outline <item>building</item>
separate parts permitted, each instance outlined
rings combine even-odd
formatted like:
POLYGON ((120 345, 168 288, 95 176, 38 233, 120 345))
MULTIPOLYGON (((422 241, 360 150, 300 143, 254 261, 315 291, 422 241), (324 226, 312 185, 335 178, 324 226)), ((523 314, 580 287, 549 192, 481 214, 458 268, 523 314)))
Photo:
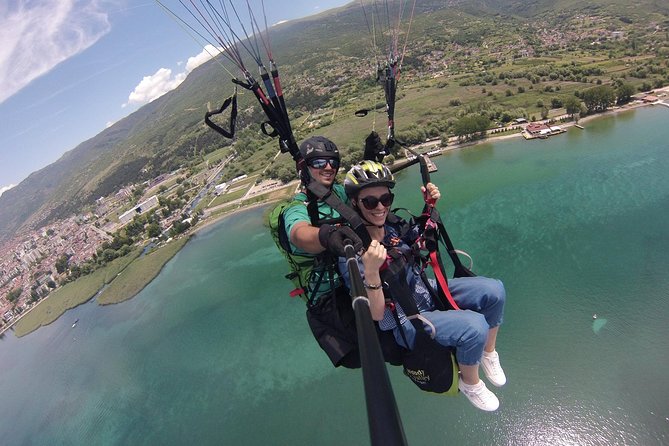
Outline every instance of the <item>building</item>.
POLYGON ((550 134, 550 128, 547 124, 532 122, 526 126, 525 130, 530 136, 535 137, 539 137, 542 135, 550 134))
POLYGON ((127 211, 119 216, 119 220, 122 225, 124 225, 131 221, 135 216, 143 214, 155 208, 159 205, 157 196, 153 195, 145 201, 140 203, 133 208, 127 211))
POLYGON ((227 189, 229 188, 229 184, 225 182, 215 186, 215 192, 217 195, 226 193, 227 189))

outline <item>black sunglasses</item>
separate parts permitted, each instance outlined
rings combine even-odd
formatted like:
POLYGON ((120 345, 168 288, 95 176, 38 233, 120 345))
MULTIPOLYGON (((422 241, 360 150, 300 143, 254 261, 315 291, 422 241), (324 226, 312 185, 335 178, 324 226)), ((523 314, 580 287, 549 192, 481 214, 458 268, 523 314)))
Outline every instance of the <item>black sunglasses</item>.
POLYGON ((366 209, 371 210, 375 209, 378 205, 379 201, 384 207, 389 207, 393 202, 394 198, 394 194, 390 193, 386 193, 377 198, 378 197, 372 196, 367 196, 360 199, 366 209))
POLYGON ((335 158, 314 158, 306 161, 307 165, 313 168, 320 169, 324 169, 328 163, 334 169, 338 169, 340 166, 340 160, 335 158))

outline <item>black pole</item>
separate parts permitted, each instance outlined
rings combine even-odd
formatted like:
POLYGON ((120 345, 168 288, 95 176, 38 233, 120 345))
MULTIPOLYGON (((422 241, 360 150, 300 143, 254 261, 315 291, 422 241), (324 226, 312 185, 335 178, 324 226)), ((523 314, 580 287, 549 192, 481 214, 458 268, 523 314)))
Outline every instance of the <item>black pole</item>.
POLYGON ((355 316, 366 401, 369 428, 372 445, 377 446, 406 445, 407 443, 394 395, 369 307, 369 303, 358 266, 354 248, 351 243, 347 243, 344 249, 347 257, 347 265, 351 282, 351 294, 355 316))

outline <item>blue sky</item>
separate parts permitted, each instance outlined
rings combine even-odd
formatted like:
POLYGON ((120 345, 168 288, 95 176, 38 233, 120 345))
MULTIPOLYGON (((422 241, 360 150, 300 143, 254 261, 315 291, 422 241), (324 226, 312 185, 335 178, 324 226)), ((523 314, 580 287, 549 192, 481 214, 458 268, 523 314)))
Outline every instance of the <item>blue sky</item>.
MULTIPOLYGON (((206 58, 207 53, 153 0, 0 0, 0 133, 0 193, 17 184, 33 172, 57 160, 64 153, 177 85, 191 69, 206 58)), ((306 16, 348 3, 352 0, 264 0, 269 24, 306 16)), ((177 0, 160 0, 171 9, 181 14, 187 14, 177 0)), ((254 0, 250 3, 258 8, 261 2, 254 0)), ((233 1, 245 7, 246 2, 233 1)))

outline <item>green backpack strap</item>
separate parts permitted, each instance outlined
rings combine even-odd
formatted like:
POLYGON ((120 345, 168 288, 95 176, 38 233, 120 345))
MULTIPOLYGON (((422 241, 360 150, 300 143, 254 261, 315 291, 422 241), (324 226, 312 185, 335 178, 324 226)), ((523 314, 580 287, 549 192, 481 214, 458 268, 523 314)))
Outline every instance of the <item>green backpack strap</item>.
POLYGON ((268 216, 268 225, 273 239, 278 249, 282 253, 289 265, 291 270, 285 277, 293 282, 295 288, 289 293, 291 297, 301 297, 306 303, 307 299, 307 292, 310 276, 313 269, 314 260, 313 256, 302 255, 294 253, 287 234, 285 224, 284 213, 286 209, 299 205, 304 205, 304 203, 298 200, 285 201, 280 203, 272 209, 268 216))

